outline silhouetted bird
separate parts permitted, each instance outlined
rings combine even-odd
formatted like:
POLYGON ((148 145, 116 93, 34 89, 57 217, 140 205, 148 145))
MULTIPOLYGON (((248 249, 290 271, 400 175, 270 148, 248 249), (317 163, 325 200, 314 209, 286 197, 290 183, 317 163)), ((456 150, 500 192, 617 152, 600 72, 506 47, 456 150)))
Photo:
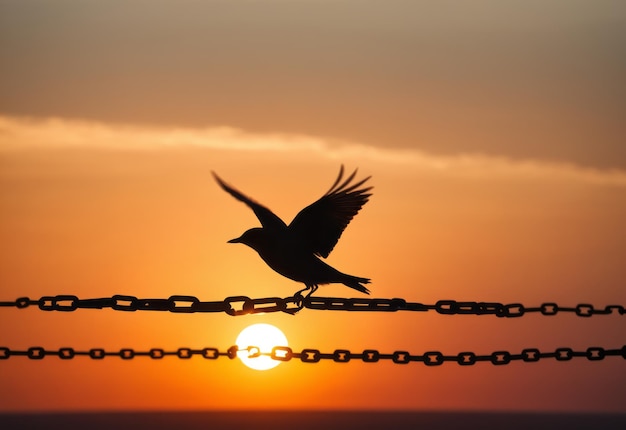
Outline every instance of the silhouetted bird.
POLYGON ((338 177, 330 189, 317 201, 300 211, 290 224, 286 225, 281 219, 267 208, 257 203, 225 183, 212 171, 214 178, 224 190, 250 207, 254 212, 261 223, 263 228, 251 228, 238 238, 227 241, 231 243, 242 243, 256 250, 262 259, 274 270, 280 274, 295 281, 304 283, 307 287, 294 294, 298 298, 302 292, 310 289, 309 296, 316 291, 320 284, 339 283, 369 295, 369 291, 363 284, 369 283, 370 279, 348 275, 340 272, 322 261, 319 257, 327 257, 333 249, 347 225, 371 196, 368 192, 373 187, 361 187, 370 177, 364 179, 356 183, 350 184, 357 173, 357 169, 342 183, 344 169, 342 164, 338 177))

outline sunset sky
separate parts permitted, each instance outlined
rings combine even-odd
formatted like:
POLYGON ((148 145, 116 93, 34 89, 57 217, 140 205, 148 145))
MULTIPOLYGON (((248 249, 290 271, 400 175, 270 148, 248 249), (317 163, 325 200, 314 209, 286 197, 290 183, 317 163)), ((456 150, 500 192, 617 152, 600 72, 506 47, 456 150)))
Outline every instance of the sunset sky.
MULTIPOLYGON (((190 294, 208 301, 233 296, 289 296, 302 287, 270 270, 252 249, 226 242, 259 223, 252 211, 220 189, 211 176, 212 171, 289 222, 304 207, 316 200, 332 185, 341 164, 372 177, 373 196, 347 228, 327 263, 349 274, 372 278, 372 296, 431 303, 444 299, 497 302, 626 305, 626 54, 626 2, 605 0, 360 1, 354 0, 107 0, 3 0, 0 9, 0 301, 67 293, 88 298, 120 294, 159 298, 190 294)), ((626 361, 616 356, 593 362, 583 359, 461 367, 450 362, 440 366, 324 362, 314 365, 293 361, 264 372, 247 369, 239 361, 167 358, 42 360, 15 357, 0 362, 0 411, 326 409, 541 411, 626 411, 626 361)), ((626 344, 624 316, 531 315, 512 319, 420 313, 351 313, 304 310, 296 316, 281 314, 243 316, 83 310, 65 313, 0 308, 0 346, 90 349, 208 347, 229 348, 243 328, 258 321, 274 324, 285 333, 294 351, 305 348, 425 352, 436 350, 450 355, 465 351, 487 354, 497 350, 619 348, 626 344)), ((321 286, 317 296, 366 297, 341 285, 321 286)))

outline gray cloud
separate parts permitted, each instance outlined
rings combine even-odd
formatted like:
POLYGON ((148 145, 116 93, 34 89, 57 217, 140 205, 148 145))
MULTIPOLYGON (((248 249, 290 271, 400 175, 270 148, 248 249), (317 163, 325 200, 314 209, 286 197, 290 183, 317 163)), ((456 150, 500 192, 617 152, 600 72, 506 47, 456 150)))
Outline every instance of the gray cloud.
POLYGON ((389 167, 398 166, 453 177, 488 179, 514 178, 524 180, 556 181, 609 186, 626 187, 626 170, 585 168, 569 163, 558 163, 531 159, 517 160, 506 157, 496 157, 479 154, 438 155, 411 148, 382 148, 358 142, 338 142, 315 136, 262 133, 253 133, 229 127, 200 128, 123 126, 101 123, 53 118, 38 120, 0 116, 0 152, 34 149, 89 149, 144 150, 149 151, 190 147, 227 152, 240 151, 254 157, 256 153, 274 152, 277 156, 284 154, 300 156, 308 160, 312 157, 339 160, 350 160, 358 164, 363 161, 389 167))

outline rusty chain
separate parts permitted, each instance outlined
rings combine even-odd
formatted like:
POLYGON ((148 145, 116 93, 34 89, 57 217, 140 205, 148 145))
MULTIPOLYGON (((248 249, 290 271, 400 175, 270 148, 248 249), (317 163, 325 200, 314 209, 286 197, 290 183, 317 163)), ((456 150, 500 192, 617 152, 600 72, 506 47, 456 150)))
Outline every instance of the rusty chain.
POLYGON ((528 363, 537 362, 543 359, 554 359, 558 361, 569 361, 575 358, 585 358, 590 361, 599 361, 611 356, 626 358, 626 344, 619 349, 607 349, 600 347, 590 347, 585 350, 576 351, 571 348, 561 347, 554 350, 541 352, 538 348, 527 348, 517 353, 506 351, 495 351, 489 354, 478 354, 466 351, 453 355, 446 355, 439 351, 430 351, 415 355, 405 351, 395 351, 391 353, 382 353, 375 349, 367 349, 357 353, 346 349, 337 349, 329 353, 324 353, 317 349, 303 349, 296 353, 291 347, 277 346, 270 352, 261 352, 258 347, 252 346, 241 348, 235 345, 222 352, 216 348, 203 348, 199 349, 185 348, 169 351, 158 348, 141 351, 137 351, 131 348, 125 348, 115 351, 107 351, 101 348, 94 348, 87 350, 78 350, 68 347, 52 350, 41 347, 32 347, 25 350, 16 350, 0 346, 0 360, 21 356, 33 360, 40 360, 50 356, 55 356, 63 360, 71 359, 82 356, 97 360, 109 357, 118 357, 124 360, 128 360, 138 357, 148 357, 154 359, 161 359, 168 356, 184 359, 189 359, 196 356, 211 360, 221 357, 236 358, 239 351, 248 351, 249 357, 268 356, 274 360, 283 361, 299 360, 304 363, 317 363, 323 360, 341 363, 359 360, 366 363, 375 363, 383 361, 389 361, 396 364, 422 363, 427 366, 438 366, 448 362, 454 362, 461 366, 470 366, 482 361, 496 365, 505 365, 515 361, 528 363))
POLYGON ((520 303, 510 303, 440 300, 433 304, 425 304, 407 301, 401 298, 349 298, 327 297, 281 297, 252 298, 245 296, 230 296, 221 301, 202 301, 195 296, 175 295, 168 298, 139 298, 127 295, 116 295, 104 298, 81 299, 74 295, 58 295, 54 296, 43 296, 35 301, 25 296, 12 301, 0 301, 0 307, 14 307, 20 309, 36 306, 41 310, 68 312, 80 309, 99 309, 110 308, 117 311, 166 311, 174 313, 224 313, 233 316, 261 313, 281 312, 294 314, 304 308, 315 310, 375 312, 390 312, 405 311, 422 312, 433 311, 445 315, 492 315, 509 318, 518 317, 533 313, 538 313, 545 316, 553 316, 559 313, 569 313, 581 317, 589 317, 596 315, 625 314, 625 308, 621 305, 608 305, 603 308, 597 308, 590 304, 578 304, 572 307, 561 306, 556 303, 548 302, 532 307, 526 306, 520 303))

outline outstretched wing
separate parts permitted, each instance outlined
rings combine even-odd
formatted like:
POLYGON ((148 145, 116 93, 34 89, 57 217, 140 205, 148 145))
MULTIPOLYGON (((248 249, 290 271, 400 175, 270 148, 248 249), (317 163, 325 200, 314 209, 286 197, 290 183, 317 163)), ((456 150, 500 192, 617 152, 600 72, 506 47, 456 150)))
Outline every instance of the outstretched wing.
POLYGON ((364 179, 356 183, 350 184, 357 173, 357 169, 342 183, 344 169, 342 165, 337 179, 328 192, 317 201, 300 211, 288 227, 290 231, 302 244, 307 250, 316 255, 326 258, 333 249, 347 225, 369 199, 371 187, 360 188, 370 177, 364 179))
POLYGON ((267 208, 244 195, 224 182, 215 172, 211 172, 222 189, 238 200, 243 202, 252 209, 264 228, 273 229, 285 229, 287 226, 280 218, 267 208))

